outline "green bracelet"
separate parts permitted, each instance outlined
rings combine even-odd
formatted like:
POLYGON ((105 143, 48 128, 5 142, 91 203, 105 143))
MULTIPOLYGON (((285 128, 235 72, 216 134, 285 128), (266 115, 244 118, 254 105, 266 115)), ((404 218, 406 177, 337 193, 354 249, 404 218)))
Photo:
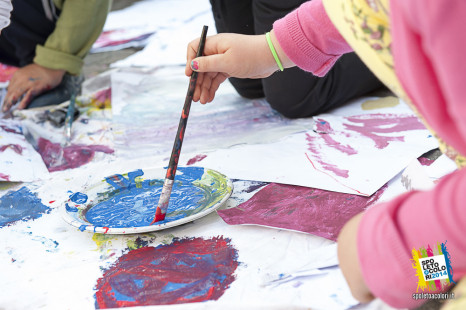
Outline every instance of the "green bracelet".
POLYGON ((266 35, 266 39, 269 46, 271 52, 280 70, 281 71, 285 70, 284 69, 282 64, 277 54, 270 37, 270 32, 267 32, 266 35))

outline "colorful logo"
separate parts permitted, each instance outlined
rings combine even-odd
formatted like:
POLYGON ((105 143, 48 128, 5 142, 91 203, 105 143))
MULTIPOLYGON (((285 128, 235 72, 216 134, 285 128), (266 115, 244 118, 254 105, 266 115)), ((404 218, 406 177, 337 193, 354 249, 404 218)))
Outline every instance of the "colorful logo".
POLYGON ((413 260, 412 266, 416 271, 416 275, 418 278, 418 284, 416 292, 419 292, 419 290, 433 292, 446 290, 453 282, 453 270, 451 264, 451 257, 447 250, 446 243, 437 243, 437 246, 432 249, 429 244, 426 248, 421 248, 418 250, 413 247, 412 254, 413 255, 412 262, 413 260))

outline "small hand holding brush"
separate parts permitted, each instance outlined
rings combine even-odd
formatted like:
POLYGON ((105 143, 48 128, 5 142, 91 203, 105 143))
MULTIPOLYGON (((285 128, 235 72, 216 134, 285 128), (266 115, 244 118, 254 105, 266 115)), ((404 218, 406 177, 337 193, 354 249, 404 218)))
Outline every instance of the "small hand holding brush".
MULTIPOLYGON (((156 222, 163 221, 165 218, 173 185, 184 136, 190 109, 196 84, 198 75, 198 72, 193 72, 190 78, 189 86, 182 112, 176 137, 174 143, 168 167, 164 183, 157 207, 154 219, 153 220, 150 225, 156 222)), ((203 28, 199 45, 197 52, 197 57, 202 56, 207 34, 208 27, 204 26, 203 28)))

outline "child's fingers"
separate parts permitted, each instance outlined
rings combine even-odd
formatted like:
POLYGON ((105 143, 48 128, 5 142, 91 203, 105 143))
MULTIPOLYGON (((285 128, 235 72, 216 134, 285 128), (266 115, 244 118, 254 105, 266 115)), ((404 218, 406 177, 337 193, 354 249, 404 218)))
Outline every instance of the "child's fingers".
POLYGON ((34 96, 35 95, 33 89, 29 89, 25 94, 19 104, 18 103, 18 108, 19 110, 24 109, 26 108, 34 96))
POLYGON ((22 89, 9 85, 8 88, 7 93, 5 97, 4 102, 2 109, 3 112, 10 110, 13 105, 18 101, 22 94, 22 89))
POLYGON ((204 74, 202 73, 201 72, 198 76, 196 83, 196 87, 194 92, 193 95, 193 101, 197 102, 200 99, 201 93, 202 84, 204 80, 204 74))
POLYGON ((192 60, 196 57, 197 53, 198 45, 199 47, 200 38, 197 38, 189 43, 187 47, 187 60, 186 64, 185 71, 186 76, 191 76, 193 71, 190 65, 192 60))
POLYGON ((190 64, 191 70, 198 72, 223 72, 229 74, 231 70, 229 63, 225 58, 225 54, 216 54, 214 55, 199 57, 193 59, 190 64))

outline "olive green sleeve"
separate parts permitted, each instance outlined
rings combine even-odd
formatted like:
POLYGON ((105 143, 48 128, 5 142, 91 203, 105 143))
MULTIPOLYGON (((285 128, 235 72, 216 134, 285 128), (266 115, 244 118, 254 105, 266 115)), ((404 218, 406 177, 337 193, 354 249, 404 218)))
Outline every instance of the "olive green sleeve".
POLYGON ((54 30, 43 45, 36 46, 36 54, 34 59, 34 63, 53 69, 62 69, 74 75, 80 74, 83 64, 83 60, 100 34, 105 23, 111 4, 111 0, 68 0, 64 1, 55 1, 61 13, 58 19, 54 30))

